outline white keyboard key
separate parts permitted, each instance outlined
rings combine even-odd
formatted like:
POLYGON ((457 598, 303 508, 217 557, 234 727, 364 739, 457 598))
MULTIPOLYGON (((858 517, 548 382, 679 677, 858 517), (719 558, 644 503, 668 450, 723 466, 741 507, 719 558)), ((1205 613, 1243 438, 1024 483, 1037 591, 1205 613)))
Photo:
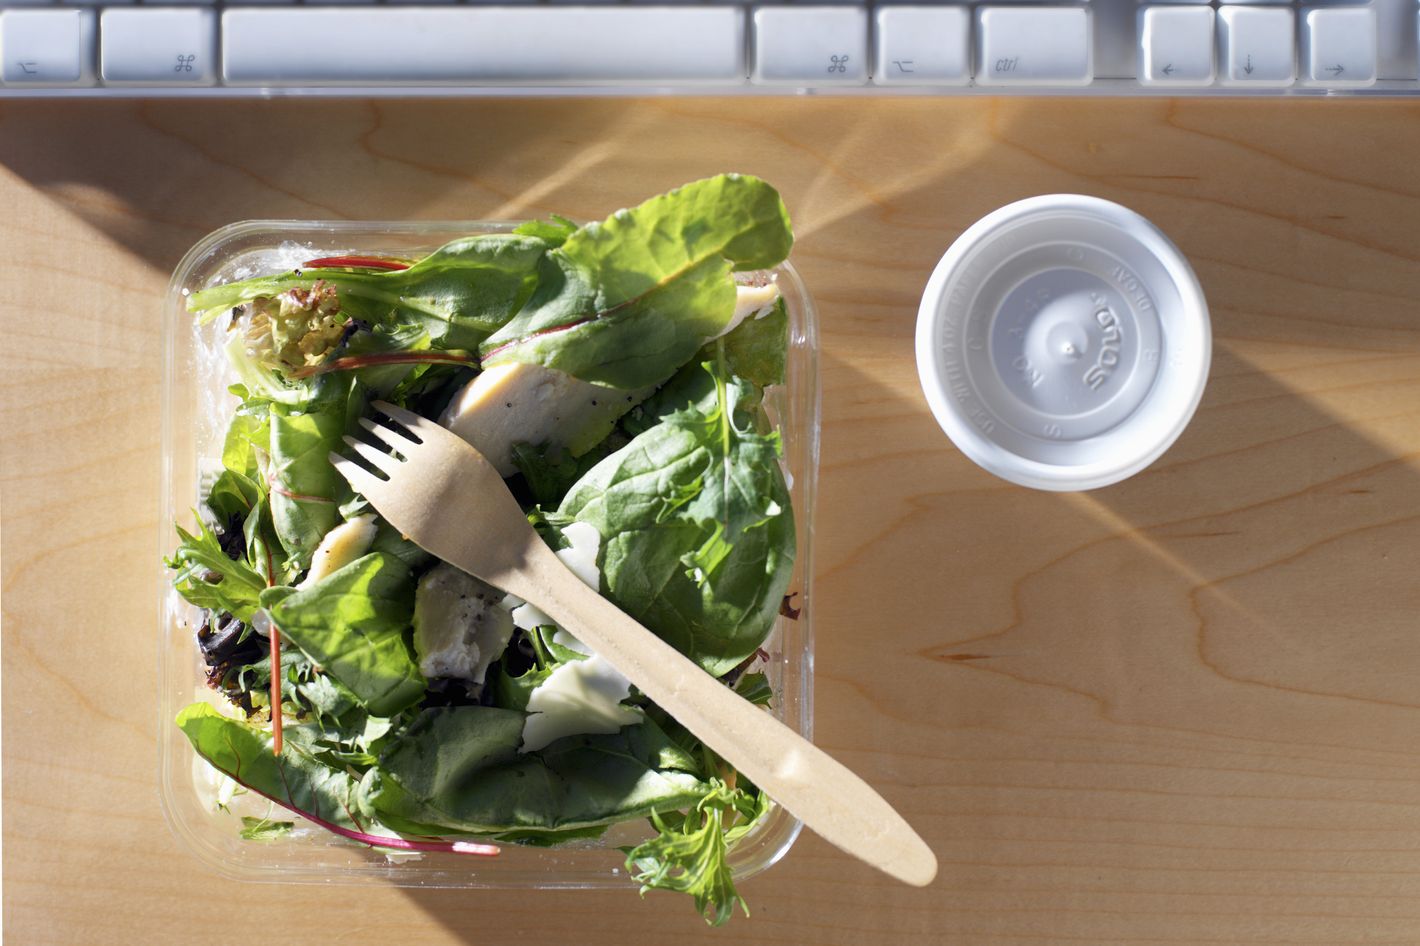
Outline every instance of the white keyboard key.
POLYGON ((1377 31, 1376 12, 1369 7, 1333 8, 1307 10, 1304 14, 1301 61, 1305 80, 1330 87, 1362 87, 1374 84, 1377 77, 1377 31))
POLYGON ((1204 86, 1212 83, 1215 76, 1215 26, 1213 9, 1207 6, 1177 4, 1168 6, 1153 6, 1143 9, 1140 14, 1139 47, 1139 80, 1146 85, 1175 86, 1204 86))
POLYGON ((105 82, 113 84, 179 84, 210 85, 216 81, 216 14, 214 10, 198 8, 176 9, 136 8, 103 11, 100 22, 100 73, 105 82))
POLYGON ((823 86, 838 85, 861 85, 867 81, 868 22, 866 9, 854 6, 758 7, 753 13, 755 51, 752 78, 756 83, 823 86))
POLYGON ((985 7, 977 10, 978 41, 977 82, 983 85, 1034 85, 1079 86, 1088 84, 1093 79, 1091 31, 1088 11, 1083 7, 985 7))
POLYGON ((1219 10, 1219 33, 1221 78, 1227 84, 1243 86, 1272 87, 1291 86, 1295 80, 1295 21, 1293 10, 1259 6, 1223 5, 1219 10))
POLYGON ((486 81, 530 82, 589 81, 617 82, 736 83, 745 80, 743 11, 733 7, 526 7, 389 8, 345 7, 228 10, 223 13, 223 71, 228 83, 241 84, 376 85, 486 81))
POLYGON ((76 86, 92 84, 94 79, 95 13, 88 10, 50 10, 29 9, 0 12, 0 78, 8 85, 76 86))
POLYGON ((1377 70, 1379 79, 1406 79, 1413 80, 1417 78, 1417 0, 1373 0, 1368 4, 1377 14, 1377 70))
POLYGON ((897 85, 966 85, 970 80, 970 12, 965 6, 886 6, 878 8, 876 15, 876 55, 873 75, 875 83, 897 85))

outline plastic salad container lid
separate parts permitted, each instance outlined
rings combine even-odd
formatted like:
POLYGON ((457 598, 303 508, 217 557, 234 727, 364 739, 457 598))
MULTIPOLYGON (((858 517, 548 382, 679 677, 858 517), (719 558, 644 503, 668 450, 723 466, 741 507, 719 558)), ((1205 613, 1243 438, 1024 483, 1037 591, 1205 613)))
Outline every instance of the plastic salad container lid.
POLYGON ((922 386, 936 419, 961 451, 986 470, 1014 483, 1047 491, 1088 490, 1116 483, 1146 468, 1171 446, 1192 418, 1205 386, 1212 354, 1208 308, 1196 276, 1182 254, 1148 219, 1111 201, 1080 195, 1045 195, 1010 204, 977 221, 952 244, 931 275, 919 309, 915 352, 922 386))

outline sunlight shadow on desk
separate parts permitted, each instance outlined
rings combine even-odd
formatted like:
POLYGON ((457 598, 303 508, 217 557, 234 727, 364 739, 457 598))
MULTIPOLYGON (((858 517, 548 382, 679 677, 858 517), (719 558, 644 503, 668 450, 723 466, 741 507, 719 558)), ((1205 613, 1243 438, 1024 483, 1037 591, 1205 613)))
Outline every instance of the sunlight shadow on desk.
POLYGON ((596 174, 634 140, 639 106, 630 101, 568 104, 470 100, 356 101, 337 99, 203 102, 18 102, 0 109, 0 166, 161 272, 168 272, 192 243, 211 230, 242 219, 488 219, 560 213, 598 215, 607 211, 578 178, 596 174), (569 190, 583 197, 573 206, 569 190))
MULTIPOLYGON (((1420 662, 1414 565, 1420 553, 1420 343, 1394 355, 1331 359, 1287 383, 1292 371, 1263 368, 1232 353, 1225 340, 1215 363, 1213 386, 1191 430, 1156 467, 1123 484, 1086 494, 1051 494, 1014 487, 972 467, 892 383, 841 360, 831 364, 839 391, 852 387, 857 434, 839 409, 835 427, 846 443, 826 438, 820 531, 840 554, 820 558, 818 654, 821 738, 831 744, 852 735, 847 761, 873 760, 874 745, 912 746, 907 769, 900 748, 875 770, 943 859, 942 887, 970 893, 983 909, 1034 876, 1088 888, 1102 869, 1130 865, 1130 885, 1154 870, 1205 869, 1215 854, 1242 847, 1283 857, 1300 842, 1322 851, 1308 863, 1340 863, 1351 846, 1375 845, 1376 813, 1348 782, 1364 776, 1411 781, 1403 796, 1420 801, 1420 758, 1412 738, 1420 713, 1413 680, 1420 662), (903 560, 932 561, 940 582, 924 584, 900 567, 903 560), (1318 830, 1356 833, 1311 835, 1297 820, 1298 808, 1312 812, 1318 830), (1402 404, 1393 417, 1367 406, 1382 395, 1402 404)), ((1399 832, 1411 827, 1406 811, 1384 817, 1399 832)))

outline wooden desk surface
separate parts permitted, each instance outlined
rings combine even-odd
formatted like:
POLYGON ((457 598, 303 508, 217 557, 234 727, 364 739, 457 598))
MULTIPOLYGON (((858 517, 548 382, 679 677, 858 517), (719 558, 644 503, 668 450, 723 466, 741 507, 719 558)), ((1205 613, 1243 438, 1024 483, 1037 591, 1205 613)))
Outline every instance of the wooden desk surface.
POLYGON ((790 99, 677 101, 329 102, 26 104, 0 108, 0 487, 3 491, 4 928, 15 943, 653 943, 1420 943, 1420 525, 1420 107, 1400 103, 790 99), (492 218, 560 212, 585 219, 704 174, 732 168, 761 174, 782 188, 800 235, 794 256, 821 308, 824 394, 822 493, 817 523, 817 732, 821 744, 873 780, 919 827, 942 859, 939 881, 926 891, 901 888, 809 837, 746 889, 755 916, 713 933, 677 897, 614 892, 423 891, 237 885, 211 877, 178 846, 159 813, 156 773, 154 557, 158 549, 160 298, 175 261, 203 233, 238 218, 492 218), (1217 345, 1210 386, 1193 426, 1155 468, 1127 483, 1091 494, 1053 495, 1011 487, 972 467, 940 433, 919 393, 911 348, 918 295, 940 252, 971 221, 1014 198, 1064 190, 1111 197, 1154 219, 1192 259, 1211 302, 1217 345))

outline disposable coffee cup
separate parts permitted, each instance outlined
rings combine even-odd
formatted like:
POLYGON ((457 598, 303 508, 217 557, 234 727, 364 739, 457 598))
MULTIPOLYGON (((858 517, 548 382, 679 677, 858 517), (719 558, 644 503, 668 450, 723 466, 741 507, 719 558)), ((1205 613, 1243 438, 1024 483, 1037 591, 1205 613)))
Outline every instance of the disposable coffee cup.
POLYGON ((1119 482, 1147 468, 1173 444, 1190 421, 1201 399, 1211 362, 1211 333, 1207 304, 1195 274, 1182 253, 1147 219, 1117 203, 1081 195, 1046 195, 1009 204, 975 223, 950 246, 930 277, 919 310, 916 338, 917 365, 924 392, 939 425, 966 456, 993 474, 1022 486, 1055 491, 1090 490, 1119 482))

